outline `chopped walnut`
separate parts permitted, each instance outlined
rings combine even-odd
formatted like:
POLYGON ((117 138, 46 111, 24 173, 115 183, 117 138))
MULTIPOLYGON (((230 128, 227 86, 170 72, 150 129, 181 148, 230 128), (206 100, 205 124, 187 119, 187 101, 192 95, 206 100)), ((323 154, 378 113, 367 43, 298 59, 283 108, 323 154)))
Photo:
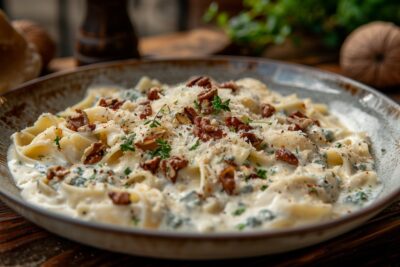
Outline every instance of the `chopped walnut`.
POLYGON ((117 192, 113 191, 108 193, 109 198, 112 200, 113 204, 118 205, 129 205, 131 202, 130 197, 130 193, 126 192, 117 192))
POLYGON ((248 131, 254 128, 249 125, 244 123, 236 117, 230 116, 225 119, 225 123, 227 127, 231 128, 231 127, 235 129, 235 131, 243 130, 244 131, 248 131))
POLYGON ((146 102, 142 105, 144 105, 144 108, 142 112, 139 116, 140 119, 145 119, 153 113, 151 105, 149 102, 146 102))
POLYGON ((160 163, 161 159, 161 157, 155 157, 155 158, 148 160, 144 162, 140 163, 140 167, 141 167, 145 170, 147 170, 154 174, 156 173, 160 163))
POLYGON ((303 131, 309 126, 313 124, 320 126, 320 124, 318 120, 316 120, 309 118, 304 114, 299 111, 297 111, 288 116, 287 121, 288 123, 293 124, 289 126, 288 130, 295 131, 301 130, 303 131))
POLYGON ((186 86, 191 87, 196 85, 202 87, 206 88, 210 88, 212 87, 212 83, 210 78, 209 77, 199 76, 201 77, 194 78, 187 83, 186 86))
POLYGON ((194 123, 194 120, 198 115, 194 108, 190 107, 185 107, 184 109, 184 113, 185 113, 192 123, 194 123))
POLYGON ((76 109, 75 112, 77 113, 66 118, 66 127, 74 131, 82 130, 84 126, 87 126, 90 130, 94 130, 95 126, 94 124, 90 124, 89 121, 87 114, 83 111, 79 109, 76 109))
POLYGON ((234 92, 238 90, 239 90, 239 86, 233 81, 227 81, 229 82, 220 83, 218 87, 227 89, 231 89, 234 92))
POLYGON ((175 118, 180 124, 191 124, 192 122, 186 114, 184 113, 178 112, 180 113, 176 113, 175 118))
POLYGON ((261 145, 263 140, 257 137, 254 133, 244 132, 239 136, 242 138, 248 143, 253 144, 251 145, 257 149, 260 149, 260 145, 261 145))
POLYGON ((101 142, 97 142, 95 143, 94 143, 86 149, 82 158, 83 163, 86 164, 94 164, 98 162, 102 159, 105 154, 106 150, 106 146, 101 142))
POLYGON ((152 88, 148 91, 147 96, 148 100, 152 101, 154 100, 158 100, 160 97, 160 93, 161 89, 157 87, 154 87, 152 88))
POLYGON ((203 91, 199 93, 198 97, 197 97, 199 102, 202 103, 203 101, 207 101, 211 102, 213 99, 217 94, 218 93, 216 88, 211 89, 203 90, 203 91))
POLYGON ((262 104, 261 107, 261 113, 262 117, 267 118, 271 117, 276 111, 275 107, 271 105, 266 103, 267 104, 262 104))
POLYGON ((235 179, 234 181, 235 167, 230 165, 229 164, 219 175, 219 180, 225 192, 229 194, 230 195, 232 195, 235 189, 235 179))
POLYGON ((135 144, 137 147, 145 151, 149 150, 153 150, 157 148, 158 147, 157 140, 158 139, 162 138, 162 136, 166 133, 164 132, 159 132, 161 133, 156 133, 148 136, 143 139, 143 141, 137 142, 135 144))
POLYGON ((113 109, 114 110, 116 110, 120 108, 125 101, 123 101, 116 99, 107 99, 101 98, 99 102, 99 106, 100 106, 113 109))
POLYGON ((275 154, 275 158, 278 160, 280 160, 292 165, 298 165, 299 163, 299 162, 296 156, 292 153, 286 149, 285 148, 281 148, 277 150, 276 150, 275 154))
POLYGON ((64 177, 70 173, 70 171, 61 166, 56 166, 48 168, 47 173, 47 178, 48 180, 52 180, 55 177, 60 180, 64 178, 64 177))
POLYGON ((212 125, 211 126, 210 121, 208 118, 202 117, 197 117, 194 119, 195 127, 192 132, 203 141, 205 142, 211 139, 221 139, 225 134, 218 126, 212 125))
POLYGON ((188 160, 185 159, 177 156, 173 156, 169 159, 168 159, 161 161, 161 169, 165 176, 169 179, 174 183, 175 183, 177 178, 178 172, 180 169, 185 168, 188 164, 188 160))

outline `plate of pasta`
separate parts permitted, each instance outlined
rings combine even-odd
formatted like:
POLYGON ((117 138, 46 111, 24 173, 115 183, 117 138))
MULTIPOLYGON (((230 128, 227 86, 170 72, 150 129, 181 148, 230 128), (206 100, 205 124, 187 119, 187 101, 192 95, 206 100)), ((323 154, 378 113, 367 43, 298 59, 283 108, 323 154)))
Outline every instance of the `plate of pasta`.
POLYGON ((31 221, 59 235, 94 246, 120 252, 153 257, 190 259, 211 259, 262 255, 288 251, 321 242, 351 229, 375 215, 399 196, 400 109, 397 104, 370 88, 340 76, 298 66, 271 61, 242 58, 214 58, 208 59, 146 61, 127 61, 94 65, 32 81, 3 96, 0 106, 0 123, 3 130, 0 145, 0 198, 31 221))

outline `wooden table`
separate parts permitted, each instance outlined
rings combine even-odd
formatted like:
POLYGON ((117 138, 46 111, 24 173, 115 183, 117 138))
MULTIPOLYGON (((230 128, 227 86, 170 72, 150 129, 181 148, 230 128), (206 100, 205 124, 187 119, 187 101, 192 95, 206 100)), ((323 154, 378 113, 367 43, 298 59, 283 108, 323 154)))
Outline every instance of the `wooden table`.
MULTIPOLYGON (((206 264, 212 266, 216 265, 221 266, 270 266, 274 265, 279 266, 373 266, 399 266, 400 258, 400 199, 363 226, 336 238, 311 247, 284 254, 236 260, 203 262, 188 262, 143 258, 114 253, 93 248, 56 236, 34 225, 17 214, 0 202, 0 266, 124 266, 128 265, 143 266, 202 266, 206 264)), ((142 41, 140 48, 145 55, 155 57, 178 56, 176 46, 180 46, 186 40, 189 45, 185 48, 179 47, 184 52, 184 56, 203 56, 216 53, 226 45, 226 39, 222 39, 214 33, 201 30, 190 33, 148 38, 142 41), (208 51, 204 53, 204 47, 200 44, 209 42, 212 40, 213 45, 207 47, 208 51), (162 45, 164 49, 157 49, 157 44, 162 45)), ((318 61, 314 56, 299 61, 333 72, 340 73, 340 69, 334 61, 318 61)), ((50 67, 54 70, 61 70, 76 67, 72 58, 54 60, 50 67)), ((400 103, 400 90, 394 88, 386 93, 400 103)))

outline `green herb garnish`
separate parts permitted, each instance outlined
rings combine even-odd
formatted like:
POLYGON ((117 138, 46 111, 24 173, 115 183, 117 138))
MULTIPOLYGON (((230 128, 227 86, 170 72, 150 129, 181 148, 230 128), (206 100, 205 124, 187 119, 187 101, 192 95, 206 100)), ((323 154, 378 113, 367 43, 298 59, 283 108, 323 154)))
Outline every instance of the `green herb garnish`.
POLYGON ((154 151, 150 152, 151 157, 154 157, 159 156, 163 159, 169 158, 170 157, 171 147, 167 142, 167 141, 161 139, 157 139, 156 141, 158 145, 158 146, 154 151))
POLYGON ((144 124, 144 125, 148 125, 148 123, 150 128, 155 128, 161 125, 161 123, 160 122, 156 120, 156 116, 155 118, 151 120, 147 120, 144 124))
POLYGON ((268 187, 268 185, 262 185, 260 189, 262 190, 260 191, 265 191, 268 187))
POLYGON ((54 141, 56 145, 59 150, 61 149, 60 144, 61 137, 57 136, 56 137, 54 140, 54 141))
POLYGON ((243 121, 245 124, 249 124, 254 121, 248 117, 244 117, 243 120, 243 121))
POLYGON ((194 105, 197 110, 200 111, 201 109, 199 102, 196 100, 194 100, 194 105))
POLYGON ((349 202, 357 205, 361 205, 364 202, 368 201, 368 196, 365 192, 361 191, 360 191, 351 196, 350 195, 346 197, 346 202, 349 202))
POLYGON ((226 111, 230 111, 229 105, 230 101, 230 99, 226 100, 227 101, 222 102, 221 98, 217 95, 215 95, 211 103, 214 109, 215 113, 218 113, 223 110, 226 111))
POLYGON ((267 170, 261 169, 257 169, 256 171, 256 175, 262 179, 267 179, 267 170))
POLYGON ((120 144, 120 147, 121 151, 125 152, 126 151, 135 151, 135 148, 133 144, 134 139, 136 135, 134 134, 132 134, 127 137, 124 137, 121 139, 125 142, 122 144, 120 144))
POLYGON ((244 206, 240 206, 231 214, 234 216, 239 216, 245 212, 246 208, 244 206))
POLYGON ((130 168, 128 167, 124 170, 124 174, 127 175, 128 175, 132 172, 130 168))
POLYGON ((165 114, 164 109, 166 107, 167 107, 169 111, 169 106, 168 106, 165 104, 160 108, 156 114, 153 119, 145 121, 144 125, 149 125, 150 128, 155 128, 161 125, 161 123, 156 119, 159 119, 163 116, 159 114, 165 114))
POLYGON ((235 227, 239 230, 243 230, 246 226, 246 224, 242 223, 239 224, 235 227))
POLYGON ((197 149, 200 144, 200 141, 198 140, 197 139, 196 143, 189 148, 189 151, 193 151, 193 150, 197 149))
POLYGON ((137 226, 139 224, 140 220, 140 219, 134 216, 132 219, 132 221, 133 225, 137 226))
POLYGON ((74 171, 79 175, 82 176, 84 171, 81 167, 76 167, 78 168, 74 171))
POLYGON ((342 146, 342 144, 341 143, 337 143, 336 146, 337 148, 341 148, 342 146))

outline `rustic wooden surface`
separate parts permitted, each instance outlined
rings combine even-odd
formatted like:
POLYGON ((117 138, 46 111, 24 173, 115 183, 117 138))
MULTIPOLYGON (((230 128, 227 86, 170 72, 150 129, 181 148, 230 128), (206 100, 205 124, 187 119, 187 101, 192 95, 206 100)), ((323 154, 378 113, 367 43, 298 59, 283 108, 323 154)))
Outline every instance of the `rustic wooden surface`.
MULTIPOLYGON (((164 260, 130 256, 109 252, 79 244, 53 235, 29 222, 8 208, 4 203, 0 202, 0 266, 131 266, 201 266, 205 265, 216 266, 246 266, 388 266, 400 266, 400 200, 399 200, 362 226, 350 232, 329 241, 307 248, 296 251, 278 255, 225 261, 193 262, 164 260)), ((219 33, 202 29, 188 33, 146 38, 140 42, 140 50, 145 57, 168 57, 203 56, 219 53, 227 46, 226 39, 221 39, 219 33), (213 45, 201 45, 209 43, 213 45), (183 45, 186 41, 187 47, 183 45)), ((290 61, 306 63, 331 72, 340 73, 340 68, 336 62, 334 53, 324 57, 311 55, 290 61)), ((50 65, 50 72, 74 68, 76 62, 71 58, 55 59, 50 65)), ((385 93, 400 103, 400 88, 386 89, 385 93)))
POLYGON ((348 233, 326 242, 307 248, 279 255, 222 261, 197 262, 164 260, 131 256, 109 252, 79 244, 53 235, 29 222, 8 208, 4 203, 0 202, 0 266, 103 266, 165 266, 178 267, 210 265, 227 266, 246 266, 349 266, 352 262, 359 266, 399 266, 400 258, 399 248, 400 240, 400 201, 398 201, 362 226, 348 233))

